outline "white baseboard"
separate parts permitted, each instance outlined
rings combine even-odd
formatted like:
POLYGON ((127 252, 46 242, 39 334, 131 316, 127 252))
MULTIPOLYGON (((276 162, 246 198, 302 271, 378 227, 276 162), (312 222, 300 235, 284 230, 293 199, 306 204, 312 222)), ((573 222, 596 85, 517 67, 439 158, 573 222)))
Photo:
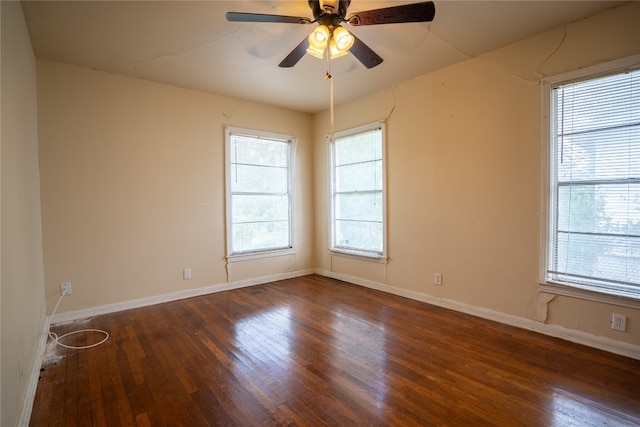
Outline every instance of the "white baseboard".
POLYGON ((316 269, 315 273, 324 276, 415 300, 494 321, 551 336, 635 359, 640 360, 640 346, 630 344, 554 325, 550 325, 529 319, 507 314, 484 308, 478 307, 455 301, 431 296, 426 294, 408 290, 344 274, 332 272, 322 269, 316 269))
POLYGON ((149 297, 84 309, 67 312, 54 315, 50 323, 55 324, 106 314, 173 301, 230 290, 242 288, 276 281, 313 274, 314 269, 307 269, 273 275, 207 286, 200 288, 180 291, 149 297))
POLYGON ((50 316, 46 316, 38 341, 36 355, 33 363, 27 388, 25 394, 18 424, 19 427, 27 427, 29 424, 31 416, 37 387, 43 360, 47 346, 50 321, 50 316))

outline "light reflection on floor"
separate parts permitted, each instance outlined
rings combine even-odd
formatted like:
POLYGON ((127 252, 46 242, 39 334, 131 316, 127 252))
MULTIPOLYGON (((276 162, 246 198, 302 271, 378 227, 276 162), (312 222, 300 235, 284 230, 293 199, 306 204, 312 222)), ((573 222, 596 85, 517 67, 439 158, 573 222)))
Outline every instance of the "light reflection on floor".
POLYGON ((268 310, 262 311, 244 319, 235 325, 235 337, 238 348, 240 348, 244 354, 249 355, 254 359, 264 358, 267 363, 271 357, 277 357, 286 360, 292 351, 290 339, 291 335, 291 311, 289 307, 285 306, 280 306, 268 310))
MULTIPOLYGON (((387 357, 385 325, 360 316, 352 311, 338 309, 333 314, 331 332, 334 349, 331 354, 309 354, 306 362, 315 369, 322 369, 322 374, 332 378, 332 387, 346 388, 345 393, 363 401, 358 403, 366 407, 375 409, 381 420, 385 418, 387 397, 386 370, 387 357), (342 379, 345 371, 362 379, 361 384, 374 385, 361 390, 349 390, 353 385, 353 381, 342 379), (370 352, 371 340, 379 344, 377 352, 370 352)), ((304 393, 306 389, 299 379, 292 378, 291 374, 294 370, 293 364, 300 361, 293 361, 291 357, 298 357, 314 345, 299 335, 294 335, 291 329, 293 320, 290 308, 285 305, 256 313, 235 325, 235 337, 239 360, 234 365, 234 371, 237 378, 242 378, 246 381, 267 381, 278 383, 278 389, 288 391, 280 399, 292 398, 297 392, 304 393), (276 363, 272 363, 275 358, 280 360, 276 363)))
POLYGON ((260 400, 263 406, 272 409, 280 405, 287 405, 287 402, 296 399, 298 395, 307 393, 307 389, 300 379, 294 375, 296 371, 293 358, 297 355, 299 343, 295 341, 299 339, 292 331, 291 309, 287 306, 280 306, 258 312, 242 320, 235 325, 235 356, 233 366, 234 377, 248 389, 253 390, 263 389, 273 391, 267 395, 261 395, 260 400))
POLYGON ((374 388, 369 388, 353 395, 366 395, 365 407, 375 407, 380 419, 385 419, 385 405, 387 396, 386 367, 388 358, 386 345, 387 341, 385 325, 379 322, 372 322, 370 318, 361 317, 354 311, 342 309, 338 309, 333 314, 332 328, 335 332, 333 346, 335 350, 332 357, 336 366, 350 366, 347 370, 363 377, 363 383, 374 384, 374 388), (371 349, 371 340, 379 344, 377 352, 371 352, 364 349, 371 349))
POLYGON ((613 410, 611 402, 599 402, 571 392, 561 389, 557 389, 552 392, 549 408, 550 417, 549 427, 560 427, 617 426, 635 426, 636 424, 631 420, 627 420, 623 417, 613 417, 613 410))

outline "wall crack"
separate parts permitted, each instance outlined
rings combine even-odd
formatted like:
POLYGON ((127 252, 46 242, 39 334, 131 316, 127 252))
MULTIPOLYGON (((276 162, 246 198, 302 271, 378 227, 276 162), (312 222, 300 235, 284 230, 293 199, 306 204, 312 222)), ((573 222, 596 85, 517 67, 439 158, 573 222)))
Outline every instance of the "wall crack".
POLYGON ((559 51, 562 47, 565 42, 567 35, 567 28, 565 24, 562 28, 563 33, 561 39, 556 47, 542 62, 537 68, 536 71, 536 75, 537 75, 542 78, 546 77, 542 72, 541 74, 540 69, 559 51))

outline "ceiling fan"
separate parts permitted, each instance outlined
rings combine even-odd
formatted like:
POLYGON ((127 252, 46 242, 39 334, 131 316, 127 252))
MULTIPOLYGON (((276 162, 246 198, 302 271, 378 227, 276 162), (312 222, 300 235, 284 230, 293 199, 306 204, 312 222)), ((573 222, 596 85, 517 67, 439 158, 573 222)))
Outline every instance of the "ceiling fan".
POLYGON ((351 0, 307 0, 315 19, 281 15, 234 12, 229 12, 225 15, 228 21, 241 22, 261 22, 307 24, 318 23, 316 29, 287 55, 280 63, 279 67, 293 67, 307 53, 323 59, 326 48, 331 59, 344 55, 350 51, 366 68, 372 68, 380 64, 384 60, 363 42, 340 25, 345 22, 353 26, 414 22, 427 22, 432 21, 435 15, 435 7, 432 1, 395 6, 353 13, 347 17, 347 9, 350 4, 351 0))

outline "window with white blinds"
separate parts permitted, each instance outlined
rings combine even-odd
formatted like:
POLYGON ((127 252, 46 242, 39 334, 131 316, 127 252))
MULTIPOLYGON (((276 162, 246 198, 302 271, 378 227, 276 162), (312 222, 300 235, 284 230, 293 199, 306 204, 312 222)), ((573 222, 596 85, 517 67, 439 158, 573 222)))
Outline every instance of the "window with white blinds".
POLYGON ((640 299, 640 69, 551 86, 551 121, 549 226, 547 272, 547 281, 603 293, 640 299))
POLYGON ((384 123, 377 123, 337 134, 331 147, 331 251, 380 258, 385 257, 385 207, 384 160, 384 123))
POLYGON ((227 128, 226 137, 227 227, 227 252, 229 256, 286 249, 292 248, 292 150, 293 138, 286 136, 235 128, 227 128))

